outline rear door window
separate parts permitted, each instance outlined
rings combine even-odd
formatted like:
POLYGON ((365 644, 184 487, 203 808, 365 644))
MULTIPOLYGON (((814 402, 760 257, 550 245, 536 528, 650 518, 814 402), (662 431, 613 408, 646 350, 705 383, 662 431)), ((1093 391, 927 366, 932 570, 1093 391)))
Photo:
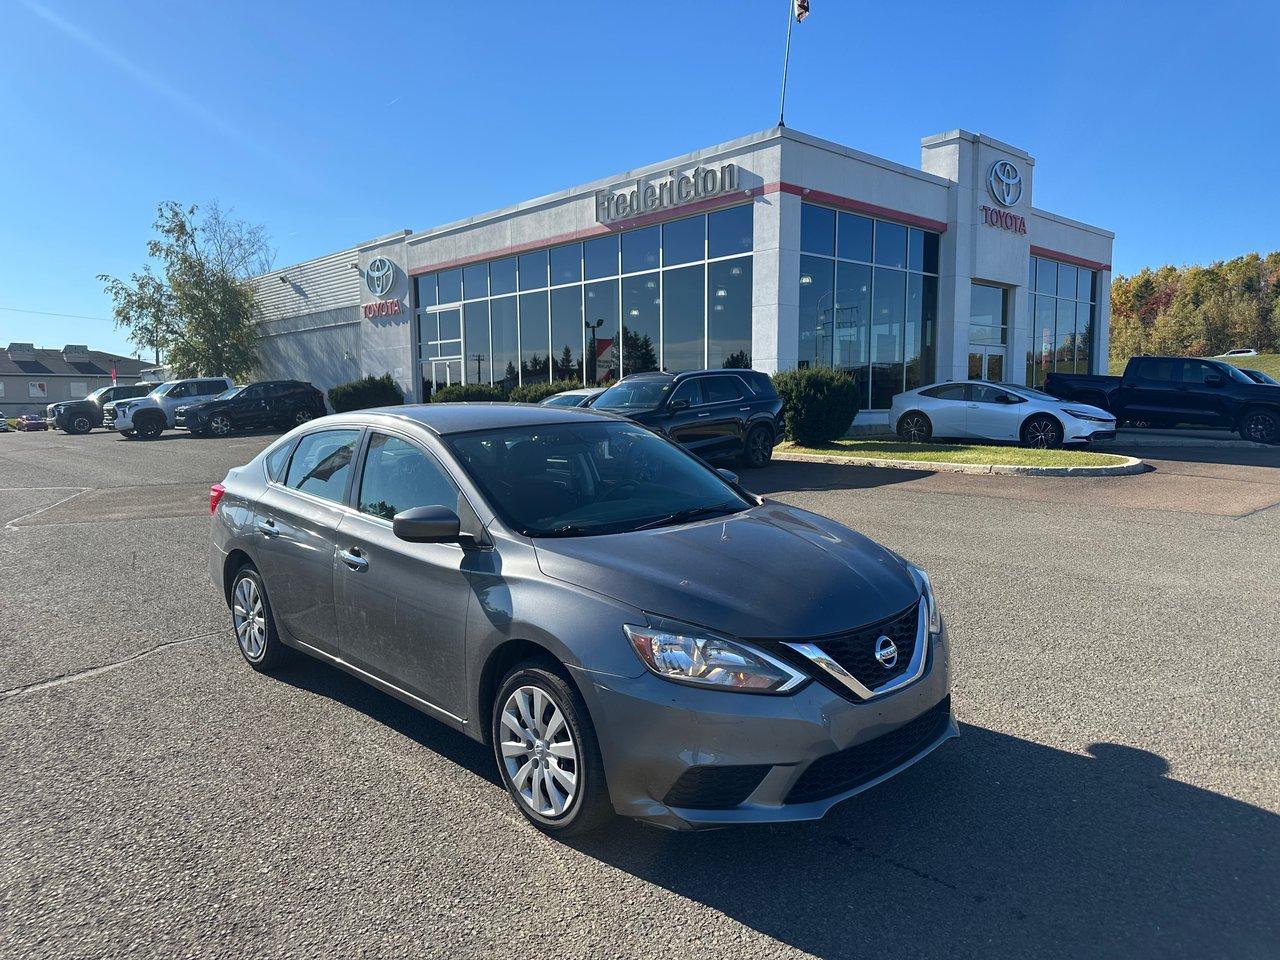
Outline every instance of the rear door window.
POLYGON ((738 378, 729 376, 716 376, 704 378, 703 383, 704 396, 707 403, 716 403, 736 401, 743 399, 743 395, 741 382, 738 378))
POLYGON ((1142 379, 1161 382, 1171 382, 1175 380, 1180 361, 1168 358, 1146 358, 1138 361, 1137 366, 1137 375, 1142 379))
POLYGON ((289 487, 325 499, 341 503, 345 498, 346 485, 350 475, 353 453, 360 436, 359 429, 326 430, 308 434, 300 439, 290 462, 285 483, 289 487))
POLYGON ((935 399, 957 401, 962 401, 966 399, 968 385, 963 383, 953 383, 943 385, 922 391, 922 395, 935 399))

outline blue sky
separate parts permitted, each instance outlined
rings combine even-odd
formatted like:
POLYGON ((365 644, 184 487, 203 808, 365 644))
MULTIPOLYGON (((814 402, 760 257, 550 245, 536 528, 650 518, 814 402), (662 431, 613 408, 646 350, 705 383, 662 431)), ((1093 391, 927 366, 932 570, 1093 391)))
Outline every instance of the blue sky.
MULTIPOLYGON (((0 307, 108 319, 79 319, 0 309, 0 341, 77 342, 127 352, 96 274, 126 275, 140 267, 157 202, 218 200, 247 219, 267 224, 282 266, 401 228, 423 229, 774 125, 787 0, 652 0, 646 3, 461 2, 89 2, 85 0, 0 0, 0 307)), ((1280 53, 1280 4, 1088 3, 872 3, 813 0, 811 18, 794 29, 787 125, 915 166, 920 136, 960 126, 1021 146, 1037 158, 1036 206, 1115 229, 1118 273, 1150 264, 1200 262, 1279 247, 1280 195, 1273 182, 1280 148, 1274 73, 1280 53)))

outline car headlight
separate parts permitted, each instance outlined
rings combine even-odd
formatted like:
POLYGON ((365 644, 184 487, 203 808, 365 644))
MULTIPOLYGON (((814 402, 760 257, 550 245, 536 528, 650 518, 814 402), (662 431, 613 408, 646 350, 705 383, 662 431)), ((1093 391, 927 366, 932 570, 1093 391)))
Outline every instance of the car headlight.
POLYGON ((911 573, 921 591, 923 599, 926 605, 928 624, 928 630, 930 634, 939 634, 942 629, 942 621, 940 612, 929 576, 924 570, 912 564, 908 564, 911 573))
POLYGON ((1063 412, 1077 419, 1091 422, 1102 423, 1108 423, 1113 422, 1113 418, 1106 417, 1102 417, 1082 411, 1070 408, 1063 408, 1063 412))
POLYGON ((654 620, 648 626, 624 625, 624 631, 639 657, 650 671, 667 680, 729 691, 778 694, 791 692, 808 680, 807 676, 762 652, 746 645, 686 624, 665 620, 654 620))

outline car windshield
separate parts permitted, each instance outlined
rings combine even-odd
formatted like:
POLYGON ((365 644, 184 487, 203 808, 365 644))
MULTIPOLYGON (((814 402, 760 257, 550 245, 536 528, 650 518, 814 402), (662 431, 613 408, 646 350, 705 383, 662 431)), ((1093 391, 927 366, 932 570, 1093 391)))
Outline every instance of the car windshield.
POLYGON ((97 401, 101 399, 112 388, 108 386, 109 387, 103 387, 96 390, 89 394, 85 399, 97 401))
POLYGON ((679 447, 632 423, 606 422, 507 427, 444 437, 445 441, 496 512, 509 527, 529 537, 571 537, 622 533, 736 513, 754 505, 716 472, 679 447))
POLYGON ((1013 384, 1000 384, 1000 386, 1013 392, 1028 398, 1033 398, 1058 402, 1060 399, 1046 392, 1033 388, 1021 385, 1013 384))
POLYGON ((1244 371, 1248 377, 1256 382, 1265 384, 1276 385, 1277 381, 1268 375, 1260 371, 1250 369, 1244 371))
POLYGON ((658 406, 667 392, 671 389, 672 381, 656 379, 634 381, 622 381, 605 390, 593 403, 593 407, 608 409, 652 409, 658 406))
POLYGON ((1222 364, 1223 368, 1228 372, 1228 376, 1235 381, 1250 384, 1255 382, 1238 368, 1229 364, 1222 364))
POLYGON ((238 385, 230 388, 212 398, 214 400, 227 400, 236 396, 245 389, 245 385, 238 385))
POLYGON ((542 405, 564 407, 575 407, 580 405, 583 399, 583 395, 579 394, 573 394, 564 393, 555 395, 542 401, 542 405))

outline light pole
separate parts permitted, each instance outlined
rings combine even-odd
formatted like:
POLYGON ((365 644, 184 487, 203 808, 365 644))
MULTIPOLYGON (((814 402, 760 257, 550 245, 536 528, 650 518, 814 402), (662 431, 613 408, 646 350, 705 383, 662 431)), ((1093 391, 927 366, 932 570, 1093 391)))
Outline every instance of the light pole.
POLYGON ((594 386, 597 378, 597 331, 604 323, 604 318, 600 318, 593 322, 588 320, 584 321, 585 327, 589 333, 590 339, 590 351, 588 355, 588 364, 586 368, 588 372, 588 382, 594 386))
POLYGON ((474 359, 477 364, 477 383, 482 383, 484 382, 481 376, 481 366, 482 362, 485 358, 485 355, 481 353, 477 353, 472 355, 471 359, 474 359))

